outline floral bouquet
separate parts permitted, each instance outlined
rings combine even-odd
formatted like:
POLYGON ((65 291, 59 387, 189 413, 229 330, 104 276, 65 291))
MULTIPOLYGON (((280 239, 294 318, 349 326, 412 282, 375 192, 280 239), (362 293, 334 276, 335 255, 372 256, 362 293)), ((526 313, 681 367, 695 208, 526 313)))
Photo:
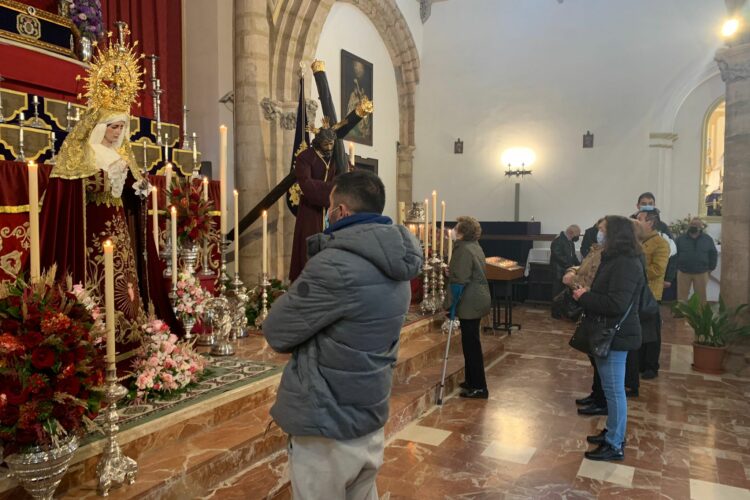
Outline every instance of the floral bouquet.
POLYGON ((682 219, 679 219, 673 222, 669 226, 670 232, 672 233, 672 237, 675 239, 681 235, 686 233, 690 222, 694 218, 689 214, 688 216, 682 219))
POLYGON ((200 282, 195 276, 182 272, 178 276, 176 292, 177 296, 176 309, 178 313, 196 318, 202 316, 204 312, 206 299, 210 298, 210 294, 201 287, 200 282))
POLYGON ((167 324, 160 320, 153 319, 141 327, 145 333, 143 343, 137 353, 137 357, 133 364, 134 387, 136 400, 145 401, 151 396, 162 397, 185 388, 198 381, 206 366, 208 360, 193 350, 192 344, 178 341, 177 336, 171 333, 167 324))
POLYGON ((70 13, 72 21, 81 34, 89 37, 94 41, 99 40, 103 34, 103 27, 102 12, 100 0, 74 0, 70 5, 70 13))
POLYGON ((177 211, 177 239, 182 246, 186 243, 193 244, 204 241, 210 234, 214 221, 214 217, 211 213, 213 203, 209 200, 203 200, 201 188, 187 185, 183 186, 179 184, 171 187, 171 200, 177 211))
MULTIPOLYGON (((246 308, 246 316, 248 320, 248 325, 255 325, 256 318, 260 315, 262 307, 262 288, 257 286, 249 292, 249 299, 246 308)), ((275 300, 286 292, 288 288, 283 282, 277 279, 271 279, 267 297, 267 306, 270 307, 275 300)))
POLYGON ((101 345, 103 331, 101 317, 95 304, 80 286, 72 287, 70 282, 65 286, 54 281, 55 269, 51 269, 32 285, 19 278, 15 283, 0 287, 0 441, 5 455, 29 451, 35 446, 57 446, 60 440, 69 435, 81 435, 86 430, 93 428, 93 420, 100 408, 104 378, 105 358, 101 345))

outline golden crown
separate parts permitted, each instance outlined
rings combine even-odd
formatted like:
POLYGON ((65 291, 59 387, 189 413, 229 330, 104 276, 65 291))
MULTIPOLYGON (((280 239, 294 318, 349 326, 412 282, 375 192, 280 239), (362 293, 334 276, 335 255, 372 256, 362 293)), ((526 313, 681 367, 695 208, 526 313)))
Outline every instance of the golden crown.
POLYGON ((90 107, 101 108, 128 113, 139 91, 145 88, 142 84, 142 77, 146 72, 140 68, 140 62, 145 56, 134 51, 138 41, 129 46, 125 44, 125 37, 131 33, 125 22, 118 22, 118 35, 114 41, 112 32, 107 33, 107 47, 103 50, 100 46, 96 55, 93 59, 87 72, 88 76, 84 78, 85 95, 90 107))

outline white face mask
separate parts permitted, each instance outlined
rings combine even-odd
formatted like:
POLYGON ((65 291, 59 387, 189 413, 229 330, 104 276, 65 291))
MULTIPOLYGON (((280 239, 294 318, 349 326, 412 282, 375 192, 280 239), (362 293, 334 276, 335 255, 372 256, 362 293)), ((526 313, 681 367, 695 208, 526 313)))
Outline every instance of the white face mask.
POLYGON ((456 229, 451 229, 450 231, 449 229, 449 235, 451 240, 456 241, 457 239, 456 229))
POLYGON ((600 230, 599 230, 597 234, 597 243, 600 245, 604 245, 604 244, 606 240, 606 234, 600 230))

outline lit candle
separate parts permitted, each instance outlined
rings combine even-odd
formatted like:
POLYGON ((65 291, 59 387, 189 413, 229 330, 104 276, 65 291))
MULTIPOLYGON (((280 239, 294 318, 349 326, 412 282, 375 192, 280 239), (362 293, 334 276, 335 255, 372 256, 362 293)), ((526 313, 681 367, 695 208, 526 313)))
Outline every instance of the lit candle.
POLYGON ((444 254, 444 250, 445 228, 445 224, 446 204, 444 200, 441 203, 442 214, 441 212, 440 242, 440 258, 442 262, 444 254))
POLYGON ((267 227, 267 212, 265 209, 262 214, 262 272, 264 275, 267 273, 268 263, 268 250, 267 227))
POLYGON ((448 247, 448 263, 450 263, 452 256, 453 244, 452 231, 454 230, 449 230, 448 247))
POLYGON ((432 196, 432 211, 433 209, 432 217, 432 235, 433 253, 433 257, 436 251, 437 239, 437 226, 436 222, 437 218, 437 192, 433 189, 432 196))
POLYGON ((224 124, 219 127, 220 133, 220 215, 221 219, 220 226, 221 233, 220 237, 223 239, 227 233, 227 193, 226 191, 228 187, 227 182, 227 128, 224 124))
POLYGON ((115 363, 115 321, 114 286, 113 245, 112 241, 106 240, 103 244, 105 275, 105 301, 106 339, 106 359, 111 368, 115 363))
POLYGON ((172 206, 170 210, 171 212, 171 225, 172 257, 171 255, 172 263, 172 281, 173 289, 177 284, 177 276, 178 272, 177 265, 177 232, 176 215, 177 217, 176 207, 172 206))
POLYGON ((425 262, 428 258, 429 240, 429 230, 428 232, 429 224, 429 203, 428 199, 424 199, 425 213, 425 223, 424 240, 425 262))
POLYGON ((208 201, 209 187, 209 181, 207 176, 203 176, 203 199, 204 201, 208 201))
POLYGON ((239 274, 239 211, 238 190, 233 190, 234 204, 234 244, 235 266, 235 273, 239 274))
POLYGON ((156 186, 152 186, 152 225, 154 241, 157 252, 159 248, 158 235, 159 235, 158 228, 158 191, 156 186))
POLYGON ((355 164, 355 147, 353 142, 349 142, 349 160, 351 165, 354 166, 355 164))
POLYGON ((169 134, 165 132, 165 137, 164 141, 165 145, 164 160, 165 162, 169 162, 169 134))
POLYGON ((32 282, 36 282, 40 276, 40 253, 39 230, 38 168, 38 165, 32 161, 28 161, 28 174, 29 216, 30 248, 30 274, 32 282))

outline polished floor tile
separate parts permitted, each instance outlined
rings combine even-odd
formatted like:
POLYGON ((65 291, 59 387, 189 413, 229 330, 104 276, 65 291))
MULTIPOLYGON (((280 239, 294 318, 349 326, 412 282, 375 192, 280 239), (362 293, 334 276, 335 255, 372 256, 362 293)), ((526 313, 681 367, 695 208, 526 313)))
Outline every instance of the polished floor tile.
POLYGON ((673 373, 693 374, 692 366, 693 358, 692 345, 673 345, 671 347, 669 371, 673 373))
POLYGON ((396 434, 395 439, 398 439, 435 446, 439 446, 444 440, 450 436, 451 432, 437 428, 419 425, 415 423, 412 423, 396 434))
POLYGON ((497 441, 492 441, 490 444, 481 455, 484 457, 511 462, 519 464, 528 464, 531 459, 536 452, 536 448, 520 446, 514 444, 510 444, 497 441))
POLYGON ((577 475, 581 477, 603 481, 628 488, 632 486, 635 471, 634 467, 609 462, 593 461, 583 458, 577 475))
POLYGON ((691 500, 750 500, 750 490, 694 479, 690 479, 690 496, 691 500))

